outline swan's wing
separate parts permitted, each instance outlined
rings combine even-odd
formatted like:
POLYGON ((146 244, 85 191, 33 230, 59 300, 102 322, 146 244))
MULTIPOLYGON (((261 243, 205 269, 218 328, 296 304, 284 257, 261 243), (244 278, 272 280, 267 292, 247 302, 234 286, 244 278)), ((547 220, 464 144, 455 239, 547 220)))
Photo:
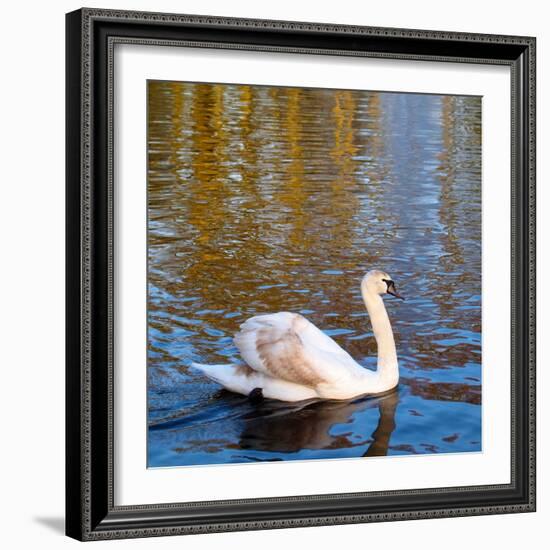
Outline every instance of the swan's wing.
POLYGON ((241 331, 235 336, 234 341, 243 358, 252 369, 273 377, 312 387, 337 381, 355 376, 363 369, 333 340, 302 316, 297 314, 284 312, 275 314, 253 317, 241 325, 241 331))

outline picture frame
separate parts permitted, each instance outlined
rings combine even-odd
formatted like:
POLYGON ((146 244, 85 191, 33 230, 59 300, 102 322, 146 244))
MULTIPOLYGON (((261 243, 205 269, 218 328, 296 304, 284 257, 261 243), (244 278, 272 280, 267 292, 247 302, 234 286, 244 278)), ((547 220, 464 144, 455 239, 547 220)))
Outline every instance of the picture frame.
POLYGON ((535 118, 535 38, 432 31, 123 11, 84 8, 66 15, 66 228, 66 535, 81 540, 94 540, 402 520, 535 511, 536 502, 535 463, 535 118), (116 248, 113 233, 115 181, 113 135, 116 119, 113 98, 115 44, 188 47, 226 49, 320 55, 505 66, 510 68, 511 194, 511 387, 510 404, 511 444, 510 483, 468 486, 339 493, 196 502, 177 502, 116 506, 114 496, 115 457, 114 392, 116 329, 114 305, 116 248))

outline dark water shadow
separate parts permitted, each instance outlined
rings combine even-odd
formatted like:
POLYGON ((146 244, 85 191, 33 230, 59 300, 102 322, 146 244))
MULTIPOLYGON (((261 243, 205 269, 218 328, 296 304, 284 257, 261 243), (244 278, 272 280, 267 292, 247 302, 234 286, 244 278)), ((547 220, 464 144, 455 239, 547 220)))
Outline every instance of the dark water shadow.
POLYGON ((65 535, 65 519, 62 517, 56 517, 52 516, 50 517, 35 517, 33 518, 35 522, 48 528, 59 535, 65 535))
POLYGON ((363 456, 387 456, 388 449, 391 436, 396 427, 395 416, 397 405, 399 400, 398 395, 398 391, 395 391, 390 394, 379 399, 379 420, 376 428, 372 435, 373 441, 363 456))
POLYGON ((269 401, 262 403, 254 413, 254 417, 247 421, 239 439, 238 448, 283 453, 291 453, 303 450, 339 449, 364 446, 369 445, 363 456, 382 456, 387 454, 390 438, 395 426, 395 413, 399 399, 399 391, 395 391, 376 397, 365 397, 348 401, 317 401, 292 405, 269 401), (379 420, 376 428, 368 440, 358 441, 351 440, 352 433, 336 434, 330 433, 333 427, 351 423, 353 414, 377 407, 379 412, 379 420))

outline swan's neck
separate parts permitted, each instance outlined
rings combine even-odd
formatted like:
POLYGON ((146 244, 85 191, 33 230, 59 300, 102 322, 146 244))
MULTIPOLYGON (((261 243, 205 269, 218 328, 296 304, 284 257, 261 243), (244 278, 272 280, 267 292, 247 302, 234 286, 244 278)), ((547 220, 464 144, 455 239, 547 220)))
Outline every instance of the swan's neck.
POLYGON ((391 388, 397 384, 399 376, 396 349, 390 321, 383 300, 380 295, 369 291, 367 288, 363 287, 362 290, 363 299, 370 317, 378 349, 377 373, 384 382, 391 388))

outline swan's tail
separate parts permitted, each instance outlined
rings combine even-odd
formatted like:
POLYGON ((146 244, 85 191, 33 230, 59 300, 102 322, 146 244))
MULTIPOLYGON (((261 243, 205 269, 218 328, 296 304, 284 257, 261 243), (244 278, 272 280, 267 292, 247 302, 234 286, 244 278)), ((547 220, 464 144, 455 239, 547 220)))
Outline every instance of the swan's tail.
POLYGON ((247 396, 256 388, 261 389, 264 397, 283 401, 292 402, 318 398, 319 396, 314 389, 281 379, 277 379, 256 371, 244 364, 220 364, 212 365, 192 363, 193 367, 199 370, 207 377, 233 392, 247 396))
POLYGON ((247 395, 255 388, 261 386, 263 375, 254 371, 245 365, 231 364, 202 364, 193 362, 191 365, 202 372, 206 376, 229 390, 243 395, 247 395))

